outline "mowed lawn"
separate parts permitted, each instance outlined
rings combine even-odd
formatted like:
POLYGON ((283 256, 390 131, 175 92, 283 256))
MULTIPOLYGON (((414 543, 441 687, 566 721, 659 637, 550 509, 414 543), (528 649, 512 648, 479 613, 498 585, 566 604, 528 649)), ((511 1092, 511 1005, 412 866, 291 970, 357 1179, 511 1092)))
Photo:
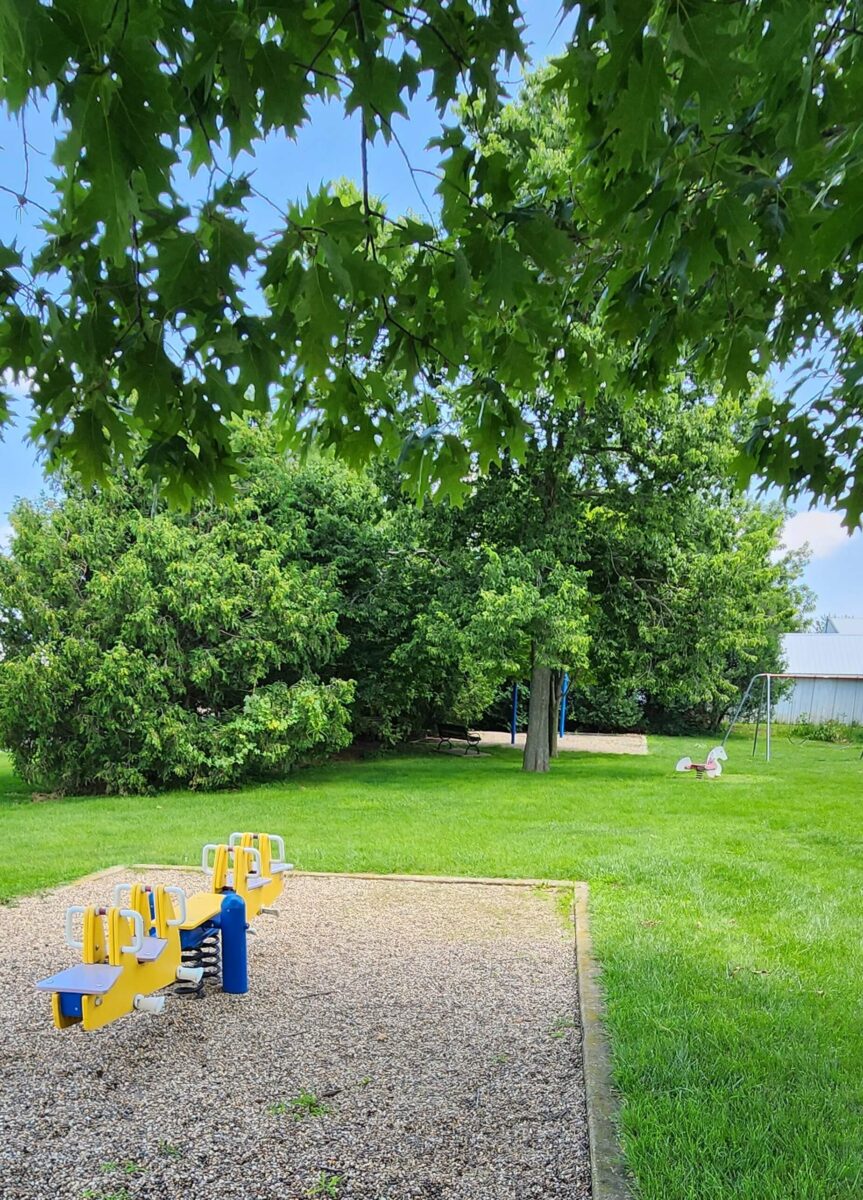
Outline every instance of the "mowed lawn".
POLYGON ((703 755, 707 741, 653 738, 648 758, 564 754, 546 778, 523 774, 518 754, 503 749, 479 760, 416 753, 298 772, 283 783, 240 792, 34 801, 7 766, 0 768, 0 807, 5 851, 0 862, 0 895, 9 898, 119 862, 196 863, 202 844, 246 827, 284 833, 294 862, 305 869, 522 876, 586 880, 590 883, 595 944, 604 969, 617 1084, 624 1098, 622 1137, 644 1200, 858 1200, 863 1194, 863 770, 859 747, 793 746, 780 735, 772 764, 750 758, 747 741, 732 741, 726 775, 714 784, 673 773, 679 754, 703 755))

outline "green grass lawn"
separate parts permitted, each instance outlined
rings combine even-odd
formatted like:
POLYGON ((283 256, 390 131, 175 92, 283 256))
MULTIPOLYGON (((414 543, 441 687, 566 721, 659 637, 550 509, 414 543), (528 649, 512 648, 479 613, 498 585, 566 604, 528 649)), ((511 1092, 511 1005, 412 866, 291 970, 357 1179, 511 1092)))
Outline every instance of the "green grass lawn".
POLYGON ((673 774, 677 756, 707 750, 693 741, 653 739, 649 758, 563 755, 546 778, 522 774, 518 755, 504 749, 472 762, 450 756, 399 755, 299 772, 283 783, 241 792, 33 802, 7 766, 0 765, 0 808, 6 850, 0 868, 0 895, 9 898, 119 862, 196 863, 201 844, 247 826, 284 833, 294 861, 301 868, 573 878, 590 882, 595 945, 604 969, 616 1080, 624 1099, 622 1136, 644 1200, 838 1200, 863 1196, 863 777, 860 747, 792 746, 780 736, 771 765, 752 760, 745 740, 732 742, 726 775, 713 784, 673 774))

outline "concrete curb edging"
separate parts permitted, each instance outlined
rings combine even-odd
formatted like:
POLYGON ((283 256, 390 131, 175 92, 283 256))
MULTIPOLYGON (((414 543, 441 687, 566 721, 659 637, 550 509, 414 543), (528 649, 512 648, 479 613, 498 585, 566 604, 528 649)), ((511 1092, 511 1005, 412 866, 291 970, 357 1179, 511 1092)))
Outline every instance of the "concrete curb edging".
POLYGON ((600 969, 594 958, 588 916, 588 884, 576 881, 573 908, 578 989, 582 1036, 582 1052, 587 1108, 592 1187, 592 1200, 632 1200, 626 1165, 617 1135, 618 1102, 612 1086, 610 1050, 604 1026, 605 1008, 600 985, 600 969))

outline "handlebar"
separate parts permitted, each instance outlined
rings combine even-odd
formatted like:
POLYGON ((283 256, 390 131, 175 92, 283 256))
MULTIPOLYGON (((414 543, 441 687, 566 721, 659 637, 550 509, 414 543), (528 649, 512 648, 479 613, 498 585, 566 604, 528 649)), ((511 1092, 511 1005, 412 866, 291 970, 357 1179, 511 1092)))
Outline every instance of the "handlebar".
POLYGON ((76 915, 83 916, 86 911, 85 906, 74 905, 66 908, 64 928, 65 941, 68 947, 77 950, 82 950, 84 945, 83 940, 76 940, 73 936, 73 922, 76 915))
POLYGON ((213 867, 209 865, 209 856, 211 852, 215 852, 219 848, 219 844, 215 843, 208 843, 203 846, 202 853, 202 869, 207 874, 213 874, 213 867))
POLYGON ((261 874, 262 872, 260 851, 253 847, 234 846, 235 853, 238 851, 250 854, 253 860, 252 867, 252 871, 261 874))
POLYGON ((119 915, 130 920, 133 926, 133 939, 131 945, 119 947, 122 953, 128 953, 137 954, 143 949, 144 933, 144 926, 143 919, 140 913, 135 910, 124 908, 119 909, 119 915))
POLYGON ((176 907, 179 915, 174 919, 167 920, 168 927, 172 927, 181 926, 185 923, 187 914, 187 898, 184 889, 180 887, 168 887, 166 886, 164 890, 166 894, 175 898, 176 907))

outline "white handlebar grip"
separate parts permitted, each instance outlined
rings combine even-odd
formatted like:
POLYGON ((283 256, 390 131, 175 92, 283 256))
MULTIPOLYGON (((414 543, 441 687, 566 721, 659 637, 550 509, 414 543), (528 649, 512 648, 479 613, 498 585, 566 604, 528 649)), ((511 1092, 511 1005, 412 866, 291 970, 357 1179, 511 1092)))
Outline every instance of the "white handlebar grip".
POLYGON ((65 939, 66 945, 72 949, 80 950, 83 949, 83 940, 78 940, 73 937, 73 924, 75 916, 80 914, 82 917, 86 910, 84 906, 71 906, 66 909, 64 929, 65 939))
POLYGON ((239 843, 244 835, 242 832, 232 832, 229 836, 229 840, 228 842, 229 846, 233 847, 239 843))
POLYGON ((120 882, 115 885, 112 891, 112 905, 119 908, 122 904, 124 892, 131 892, 132 887, 132 883, 124 883, 120 882))
POLYGON ((187 914, 187 900, 185 890, 181 887, 165 886, 165 893, 175 898, 175 905, 178 915, 175 919, 171 919, 167 920, 167 926, 172 927, 182 926, 185 923, 187 914))
POLYGON ((119 911, 121 916, 131 920, 133 927, 133 939, 130 945, 121 947, 121 952, 136 954, 142 950, 144 939, 144 930, 143 919, 140 913, 131 909, 121 908, 119 911))
POLYGON ((276 861, 283 862, 285 859, 285 842, 283 837, 270 833, 269 838, 272 846, 273 844, 277 850, 276 861))
POLYGON ((202 851, 202 869, 207 874, 213 874, 213 867, 209 865, 209 856, 211 852, 215 852, 218 848, 219 844, 213 843, 204 844, 202 851))

